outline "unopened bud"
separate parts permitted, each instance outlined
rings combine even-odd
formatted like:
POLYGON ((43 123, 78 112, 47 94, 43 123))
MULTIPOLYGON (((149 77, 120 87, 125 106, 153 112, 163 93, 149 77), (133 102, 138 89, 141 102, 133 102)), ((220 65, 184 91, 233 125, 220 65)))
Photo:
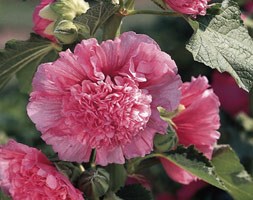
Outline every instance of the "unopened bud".
POLYGON ((74 25, 72 21, 66 20, 61 20, 57 25, 54 30, 54 34, 55 36, 61 43, 66 44, 70 44, 74 42, 77 39, 78 35, 78 30, 76 26, 74 25))
POLYGON ((75 17, 84 13, 89 9, 89 4, 83 0, 57 0, 56 2, 51 5, 51 7, 55 12, 61 16, 61 18, 69 20, 73 20, 75 17))
POLYGON ((99 197, 103 196, 108 190, 109 188, 109 175, 107 171, 101 168, 100 168, 96 170, 93 169, 83 172, 78 181, 78 188, 88 197, 96 196, 99 197))
POLYGON ((158 134, 155 135, 154 142, 155 151, 160 152, 165 152, 170 150, 177 145, 178 141, 177 135, 175 131, 174 131, 172 127, 168 127, 167 132, 168 133, 164 135, 158 134))

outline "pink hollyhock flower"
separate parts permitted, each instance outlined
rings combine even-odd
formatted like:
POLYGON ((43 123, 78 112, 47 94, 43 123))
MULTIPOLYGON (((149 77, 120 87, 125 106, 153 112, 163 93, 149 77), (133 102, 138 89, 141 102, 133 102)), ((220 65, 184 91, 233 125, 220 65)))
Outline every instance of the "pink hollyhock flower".
POLYGON ((177 12, 184 14, 193 15, 204 15, 206 14, 206 10, 208 7, 208 5, 207 5, 210 0, 164 0, 165 2, 169 7, 177 12))
POLYGON ((72 200, 83 200, 83 198, 80 191, 74 188, 67 178, 56 170, 52 163, 46 158, 46 156, 36 149, 27 146, 16 142, 14 140, 10 140, 7 145, 0 146, 0 186, 5 192, 11 196, 13 200, 24 200, 22 199, 31 200, 72 200))
POLYGON ((55 42, 57 41, 53 34, 53 29, 55 22, 55 21, 53 18, 57 19, 56 14, 53 13, 53 11, 48 14, 48 18, 40 13, 43 13, 40 11, 45 10, 56 0, 41 0, 40 4, 35 8, 33 15, 33 25, 34 23, 33 31, 43 37, 55 42))
POLYGON ((47 143, 52 145, 54 150, 58 152, 60 159, 79 162, 88 162, 92 149, 96 149, 96 163, 102 165, 110 163, 124 163, 126 158, 128 159, 150 153, 153 147, 153 137, 156 132, 166 133, 167 124, 160 117, 157 107, 161 106, 171 111, 179 105, 181 80, 177 72, 177 66, 170 56, 160 50, 159 46, 152 39, 145 35, 139 35, 132 32, 126 32, 114 40, 104 41, 99 45, 95 39, 84 40, 77 45, 73 53, 69 50, 60 54, 60 58, 54 62, 40 65, 33 80, 33 90, 27 110, 30 117, 35 124, 38 130, 42 132, 42 137, 47 143))
POLYGON ((219 98, 221 103, 221 108, 232 116, 234 116, 240 112, 250 113, 249 112, 250 103, 249 94, 238 86, 235 80, 227 73, 220 73, 216 70, 212 75, 212 86, 215 92, 219 98))
MULTIPOLYGON (((192 78, 192 81, 184 83, 181 88, 182 93, 182 97, 180 103, 186 108, 177 115, 177 116, 172 119, 175 125, 175 129, 178 137, 179 143, 185 146, 194 145, 199 151, 203 152, 206 157, 210 159, 211 157, 214 145, 219 137, 221 135, 217 131, 220 125, 219 120, 219 106, 220 104, 218 98, 214 93, 212 89, 209 89, 208 80, 204 77, 200 77, 196 78, 192 78)), ((187 184, 194 180, 198 179, 197 178, 166 159, 161 159, 164 168, 168 175, 174 180, 183 184, 187 184)))

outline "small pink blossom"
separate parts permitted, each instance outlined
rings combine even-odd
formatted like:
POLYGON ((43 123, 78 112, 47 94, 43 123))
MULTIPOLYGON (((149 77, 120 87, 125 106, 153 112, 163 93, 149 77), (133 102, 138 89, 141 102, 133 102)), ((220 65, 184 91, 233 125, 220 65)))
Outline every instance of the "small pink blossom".
POLYGON ((39 35, 52 41, 55 42, 57 41, 53 34, 53 32, 54 20, 45 18, 41 16, 40 12, 55 1, 56 0, 41 0, 40 4, 35 8, 33 15, 33 22, 34 26, 33 27, 33 31, 39 35))
MULTIPOLYGON (((199 77, 197 78, 192 78, 192 81, 184 83, 181 88, 182 93, 182 97, 180 102, 185 108, 182 112, 172 119, 175 125, 175 129, 178 137, 179 143, 185 146, 194 145, 201 152, 203 152, 206 157, 210 159, 212 155, 213 147, 220 135, 217 131, 220 125, 219 118, 219 106, 220 104, 218 98, 214 93, 212 89, 209 89, 208 80, 204 77, 199 77)), ((174 180, 183 184, 187 184, 194 180, 198 179, 197 178, 174 164, 170 162, 165 159, 160 159, 168 175, 174 180)))
POLYGON ((0 187, 15 200, 83 200, 83 198, 80 191, 74 188, 67 178, 63 175, 59 173, 53 165, 46 157, 46 156, 36 149, 27 146, 16 142, 14 140, 10 140, 6 145, 0 147, 0 187))
POLYGON ((160 119, 157 107, 161 106, 171 111, 179 105, 181 80, 177 72, 177 66, 170 56, 160 50, 159 46, 152 39, 145 35, 139 35, 132 32, 126 32, 114 40, 106 40, 99 45, 95 39, 84 40, 77 45, 73 53, 69 50, 61 53, 59 59, 54 62, 40 65, 33 80, 33 90, 27 110, 30 117, 35 124, 38 130, 42 132, 42 137, 47 143, 52 145, 54 150, 58 153, 60 158, 67 161, 88 162, 92 149, 96 149, 96 163, 103 165, 110 163, 124 163, 126 158, 128 159, 150 153, 153 147, 153 137, 156 132, 166 133, 167 123, 160 119))
POLYGON ((194 15, 204 15, 206 14, 206 10, 208 7, 208 5, 207 5, 210 0, 164 0, 167 5, 172 9, 178 12, 183 14, 194 15))
POLYGON ((238 86, 235 80, 227 73, 220 73, 216 70, 212 75, 212 86, 219 99, 221 103, 221 108, 232 116, 234 116, 240 112, 250 113, 249 112, 250 104, 249 94, 238 86))

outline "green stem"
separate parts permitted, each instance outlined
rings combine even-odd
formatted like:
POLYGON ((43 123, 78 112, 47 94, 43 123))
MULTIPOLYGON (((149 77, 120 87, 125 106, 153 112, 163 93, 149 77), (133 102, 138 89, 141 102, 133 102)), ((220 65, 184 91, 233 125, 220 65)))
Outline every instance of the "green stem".
POLYGON ((155 15, 170 16, 177 17, 182 16, 181 14, 169 11, 163 11, 147 10, 131 10, 133 11, 128 11, 126 15, 127 16, 135 15, 140 14, 148 14, 155 15))
POLYGON ((103 32, 103 39, 104 41, 109 39, 113 39, 119 35, 120 35, 121 26, 122 20, 124 16, 115 14, 109 18, 104 25, 103 32))
POLYGON ((92 150, 89 162, 91 166, 91 168, 95 168, 96 166, 95 159, 96 161, 96 149, 92 149, 92 150))

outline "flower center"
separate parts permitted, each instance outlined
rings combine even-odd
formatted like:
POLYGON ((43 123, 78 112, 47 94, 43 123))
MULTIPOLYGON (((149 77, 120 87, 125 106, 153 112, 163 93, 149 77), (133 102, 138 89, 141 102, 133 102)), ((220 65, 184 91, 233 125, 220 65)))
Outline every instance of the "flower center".
POLYGON ((131 141, 133 137, 138 137, 139 133, 145 128, 151 114, 150 104, 152 100, 151 95, 148 95, 146 90, 140 90, 134 81, 128 78, 116 77, 112 80, 108 75, 104 81, 93 82, 89 80, 85 80, 79 85, 75 85, 70 89, 71 97, 64 101, 63 112, 66 118, 65 123, 69 126, 72 131, 82 132, 85 138, 89 136, 89 144, 93 148, 98 148, 104 146, 110 147, 127 144, 131 141))

